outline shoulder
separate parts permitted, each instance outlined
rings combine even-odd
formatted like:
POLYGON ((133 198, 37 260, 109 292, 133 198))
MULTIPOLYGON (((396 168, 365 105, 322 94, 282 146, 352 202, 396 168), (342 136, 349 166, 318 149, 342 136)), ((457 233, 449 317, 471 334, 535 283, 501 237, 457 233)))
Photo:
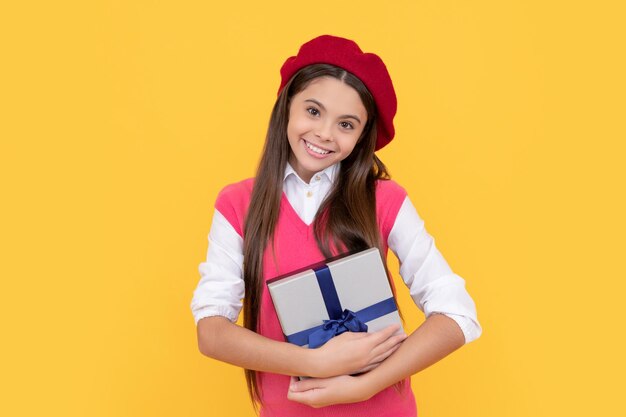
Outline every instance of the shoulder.
POLYGON ((241 236, 243 233, 243 227, 246 213, 249 205, 254 184, 254 178, 249 178, 238 182, 227 185, 219 192, 215 204, 215 209, 221 213, 241 236))
POLYGON ((379 197, 386 198, 390 198, 399 197, 404 198, 407 194, 406 190, 403 187, 393 180, 389 179, 381 179, 377 180, 376 187, 376 194, 378 199, 379 197))
POLYGON ((220 191, 217 198, 218 201, 223 200, 235 200, 243 198, 250 195, 252 191, 254 183, 254 178, 249 178, 244 180, 224 186, 220 191))

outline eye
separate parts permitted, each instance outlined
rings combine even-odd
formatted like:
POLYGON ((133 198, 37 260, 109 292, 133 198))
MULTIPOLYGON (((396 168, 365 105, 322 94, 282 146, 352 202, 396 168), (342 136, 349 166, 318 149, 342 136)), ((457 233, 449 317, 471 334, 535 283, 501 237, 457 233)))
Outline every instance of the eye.
POLYGON ((353 129, 354 127, 352 123, 346 121, 342 121, 341 123, 340 121, 340 126, 345 129, 353 129))
POLYGON ((306 110, 307 112, 313 116, 318 116, 320 113, 318 109, 314 107, 308 107, 306 110))

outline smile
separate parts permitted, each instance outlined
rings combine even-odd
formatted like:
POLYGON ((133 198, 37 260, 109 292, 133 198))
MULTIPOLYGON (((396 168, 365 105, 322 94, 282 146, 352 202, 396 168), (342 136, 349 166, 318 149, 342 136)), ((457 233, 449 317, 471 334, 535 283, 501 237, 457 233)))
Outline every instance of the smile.
POLYGON ((325 150, 314 145, 305 140, 304 141, 304 142, 307 147, 307 148, 316 153, 321 155, 325 155, 331 152, 332 151, 326 150, 325 150))

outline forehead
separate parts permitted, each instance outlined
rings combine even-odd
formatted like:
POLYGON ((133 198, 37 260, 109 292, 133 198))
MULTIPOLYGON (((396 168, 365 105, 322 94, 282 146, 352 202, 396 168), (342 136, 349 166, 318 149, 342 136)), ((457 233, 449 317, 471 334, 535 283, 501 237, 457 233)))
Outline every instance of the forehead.
POLYGON ((362 116, 367 114, 366 110, 358 93, 354 88, 335 78, 329 77, 321 77, 311 81, 305 88, 293 97, 294 102, 300 102, 308 100, 315 100, 319 102, 330 112, 335 112, 343 114, 358 114, 362 116))

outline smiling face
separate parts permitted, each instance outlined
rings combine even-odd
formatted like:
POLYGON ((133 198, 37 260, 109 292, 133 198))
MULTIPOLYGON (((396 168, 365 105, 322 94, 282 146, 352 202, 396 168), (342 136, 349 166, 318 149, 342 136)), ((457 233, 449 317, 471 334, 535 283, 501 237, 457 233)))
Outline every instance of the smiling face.
POLYGON ((356 90, 336 78, 328 77, 322 77, 311 81, 307 87, 292 97, 289 112, 289 121, 287 127, 287 134, 291 150, 289 162, 300 177, 308 183, 314 174, 346 158, 351 153, 358 141, 367 122, 367 112, 356 90))

